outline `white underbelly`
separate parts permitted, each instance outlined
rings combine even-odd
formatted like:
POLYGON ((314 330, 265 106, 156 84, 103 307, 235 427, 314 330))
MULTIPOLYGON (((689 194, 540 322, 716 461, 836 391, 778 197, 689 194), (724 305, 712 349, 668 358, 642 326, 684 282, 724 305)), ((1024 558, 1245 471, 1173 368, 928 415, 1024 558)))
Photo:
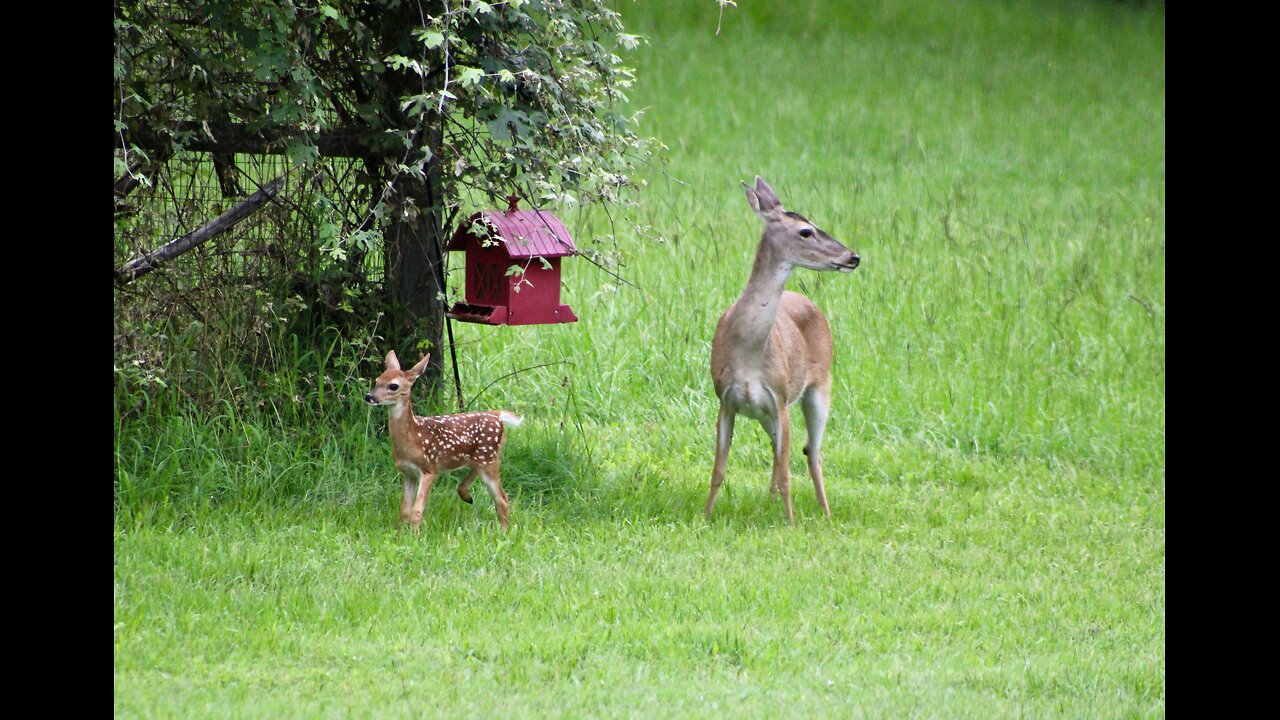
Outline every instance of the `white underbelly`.
POLYGON ((763 382, 748 380, 736 380, 727 385, 720 401, 734 412, 745 415, 759 421, 772 417, 776 414, 776 398, 763 382))

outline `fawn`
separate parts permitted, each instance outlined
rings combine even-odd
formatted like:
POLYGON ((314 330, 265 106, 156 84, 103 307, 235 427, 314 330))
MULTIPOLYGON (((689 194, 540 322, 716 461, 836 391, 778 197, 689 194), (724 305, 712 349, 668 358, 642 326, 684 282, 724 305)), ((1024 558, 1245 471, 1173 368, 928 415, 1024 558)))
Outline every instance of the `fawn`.
POLYGON ((457 493, 466 503, 472 503, 470 485, 478 474, 494 499, 499 522, 504 531, 508 529, 509 501, 500 484, 501 453, 506 439, 506 427, 519 425, 524 419, 506 410, 475 412, 430 417, 414 416, 411 401, 412 385, 425 369, 430 358, 430 353, 408 371, 402 371, 395 351, 389 351, 385 358, 385 370, 374 382, 373 388, 364 398, 371 405, 390 406, 389 421, 393 461, 403 477, 404 492, 400 510, 400 524, 409 523, 416 534, 422 519, 426 499, 438 472, 470 466, 471 471, 458 487, 457 493))
POLYGON ((859 265, 859 257, 801 215, 784 210, 774 190, 757 175, 754 189, 743 183, 750 206, 765 224, 750 277, 741 296, 721 315, 715 331, 711 355, 711 370, 715 391, 720 401, 715 459, 705 513, 709 519, 723 478, 737 413, 758 420, 772 441, 773 463, 770 493, 782 493, 787 521, 794 524, 788 469, 790 450, 790 405, 799 400, 805 417, 808 441, 804 449, 819 504, 827 518, 830 514, 823 483, 820 446, 829 413, 833 343, 829 325, 821 311, 805 296, 783 289, 795 265, 819 271, 851 272, 859 265))

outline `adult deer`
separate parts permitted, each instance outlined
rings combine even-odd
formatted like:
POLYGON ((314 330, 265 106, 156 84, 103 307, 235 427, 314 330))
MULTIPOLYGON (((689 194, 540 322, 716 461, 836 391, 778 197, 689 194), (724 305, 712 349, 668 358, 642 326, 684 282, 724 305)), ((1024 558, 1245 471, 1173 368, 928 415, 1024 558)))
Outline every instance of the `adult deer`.
POLYGON ((475 412, 429 417, 415 416, 412 409, 411 394, 413 384, 427 366, 429 354, 407 371, 402 371, 395 351, 389 351, 384 360, 385 370, 375 381, 365 400, 372 405, 390 406, 389 421, 393 459, 403 478, 404 493, 400 510, 401 524, 409 523, 416 534, 423 517, 425 501, 438 472, 469 466, 471 471, 456 490, 464 502, 471 503, 470 485, 478 475, 493 497, 499 521, 504 530, 508 529, 509 501, 500 484, 501 453, 506 439, 506 427, 519 425, 523 418, 505 410, 475 412))
POLYGON ((758 420, 772 441, 773 462, 770 492, 782 493, 787 522, 794 523, 788 468, 790 449, 789 406, 799 400, 806 420, 808 466, 823 514, 830 516, 823 483, 820 446, 829 413, 833 343, 828 322, 815 304, 801 294, 783 290, 795 266, 821 271, 851 272, 859 265, 859 257, 798 213, 785 211, 774 190, 757 175, 754 189, 743 183, 749 204, 765 224, 748 284, 740 297, 721 315, 712 341, 711 368, 715 391, 719 399, 716 454, 705 513, 709 519, 723 480, 737 413, 758 420))

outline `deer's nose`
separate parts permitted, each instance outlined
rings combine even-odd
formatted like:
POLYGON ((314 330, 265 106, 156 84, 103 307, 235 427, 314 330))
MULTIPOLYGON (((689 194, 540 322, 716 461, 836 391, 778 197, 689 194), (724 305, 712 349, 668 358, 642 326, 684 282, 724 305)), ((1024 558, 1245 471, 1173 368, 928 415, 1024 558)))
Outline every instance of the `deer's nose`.
POLYGON ((858 267, 860 260, 859 256, 855 253, 851 253, 847 264, 852 267, 858 267))
POLYGON ((364 397, 364 398, 367 403, 373 404, 375 402, 372 393, 367 393, 364 397))

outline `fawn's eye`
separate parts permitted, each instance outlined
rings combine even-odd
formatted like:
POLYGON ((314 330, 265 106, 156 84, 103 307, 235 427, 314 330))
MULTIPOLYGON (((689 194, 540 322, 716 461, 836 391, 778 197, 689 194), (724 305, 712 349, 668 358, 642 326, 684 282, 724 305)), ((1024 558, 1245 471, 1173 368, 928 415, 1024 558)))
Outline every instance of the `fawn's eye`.
POLYGON ((806 238, 810 238, 813 234, 813 230, 810 228, 804 228, 799 233, 801 237, 806 238))
POLYGON ((394 391, 398 389, 399 387, 398 383, 391 383, 387 386, 389 390, 394 391))

